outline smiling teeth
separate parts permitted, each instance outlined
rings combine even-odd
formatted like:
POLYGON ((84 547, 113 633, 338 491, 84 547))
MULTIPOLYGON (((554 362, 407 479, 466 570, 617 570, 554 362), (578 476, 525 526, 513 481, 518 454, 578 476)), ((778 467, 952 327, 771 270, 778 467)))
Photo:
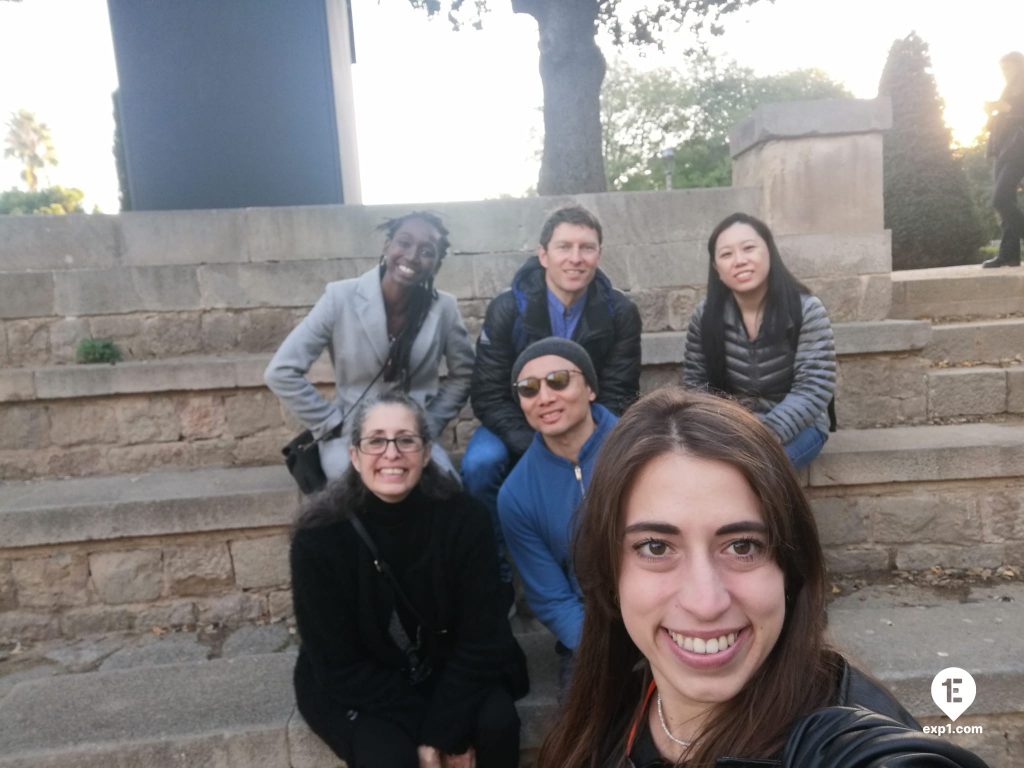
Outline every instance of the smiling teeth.
POLYGON ((386 475, 399 475, 404 474, 406 470, 402 468, 385 468, 380 470, 380 473, 386 475))
POLYGON ((399 265, 398 270, 406 274, 414 274, 416 271, 404 265, 399 265))
POLYGON ((737 636, 735 632, 709 639, 697 638, 687 636, 670 631, 667 632, 678 647, 691 652, 702 654, 715 654, 723 651, 735 644, 737 636))

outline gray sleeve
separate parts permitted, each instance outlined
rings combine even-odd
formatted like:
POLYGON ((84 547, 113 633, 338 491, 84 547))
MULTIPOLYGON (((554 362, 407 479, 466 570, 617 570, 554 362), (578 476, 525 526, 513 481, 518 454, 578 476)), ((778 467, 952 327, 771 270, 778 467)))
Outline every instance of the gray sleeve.
POLYGON ((326 291, 305 318, 291 332, 275 353, 264 374, 265 383, 291 413, 295 415, 318 438, 342 422, 342 415, 336 405, 324 399, 306 377, 306 373, 327 346, 331 343, 336 312, 330 291, 326 291))
POLYGON ((445 336, 443 343, 447 374, 441 383, 438 392, 430 401, 427 407, 427 414, 432 437, 436 438, 450 421, 456 416, 468 400, 475 357, 474 349, 454 298, 443 296, 438 300, 446 302, 441 327, 445 336))
POLYGON ((834 394, 836 378, 836 357, 832 327, 825 307, 817 297, 807 295, 803 300, 803 320, 795 356, 792 386, 786 397, 764 416, 764 421, 779 437, 783 443, 787 443, 806 427, 814 425, 818 419, 826 410, 834 394))
POLYGON ((695 309, 690 319, 686 337, 682 380, 683 386, 689 389, 707 390, 709 379, 702 343, 702 334, 701 323, 705 304, 703 300, 695 309))

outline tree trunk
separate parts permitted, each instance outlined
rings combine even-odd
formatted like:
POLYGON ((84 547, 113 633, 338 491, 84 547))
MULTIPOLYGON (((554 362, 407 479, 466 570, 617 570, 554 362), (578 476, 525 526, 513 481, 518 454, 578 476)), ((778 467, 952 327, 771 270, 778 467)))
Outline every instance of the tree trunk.
POLYGON ((600 116, 600 91, 605 72, 605 60, 595 41, 598 0, 512 0, 513 12, 530 14, 538 21, 539 33, 540 71, 544 94, 544 148, 537 193, 544 195, 602 192, 607 189, 603 164, 600 116))

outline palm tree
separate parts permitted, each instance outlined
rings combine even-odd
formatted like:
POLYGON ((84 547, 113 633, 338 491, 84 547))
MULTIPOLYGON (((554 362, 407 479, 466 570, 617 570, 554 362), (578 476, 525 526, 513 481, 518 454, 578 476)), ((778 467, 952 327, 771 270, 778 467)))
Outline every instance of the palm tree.
POLYGON ((48 125, 37 120, 34 114, 25 109, 21 109, 12 114, 7 123, 8 131, 5 141, 6 147, 4 153, 4 157, 14 157, 24 165, 20 176, 27 184, 29 191, 36 191, 38 187, 38 171, 47 166, 57 166, 57 160, 48 125))

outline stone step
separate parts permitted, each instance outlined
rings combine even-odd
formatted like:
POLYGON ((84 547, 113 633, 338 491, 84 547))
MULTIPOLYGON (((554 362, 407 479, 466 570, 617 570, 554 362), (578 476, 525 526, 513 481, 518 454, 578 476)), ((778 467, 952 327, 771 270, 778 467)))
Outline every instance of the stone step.
POLYGON ((1024 415, 1024 364, 1016 363, 1005 367, 981 366, 935 369, 928 372, 928 414, 931 419, 950 418, 980 418, 1001 415, 1024 415))
POLYGON ((1024 312, 1024 267, 984 270, 978 264, 930 269, 896 271, 892 273, 892 305, 889 317, 909 319, 985 318, 1024 312))
MULTIPOLYGON (((161 765, 288 768, 337 768, 341 763, 310 732, 295 709, 291 679, 294 653, 289 652, 55 676, 16 683, 0 700, 0 768, 107 768, 111 766, 161 765)), ((994 765, 1001 765, 1024 727, 1024 662, 1019 652, 1024 616, 1014 603, 1024 598, 1020 584, 982 590, 966 603, 916 595, 908 602, 903 592, 843 597, 830 607, 830 632, 834 642, 859 665, 880 677, 916 716, 928 722, 944 722, 930 695, 932 679, 944 667, 960 666, 973 674, 979 691, 973 708, 960 722, 998 723, 1008 734, 988 726, 985 736, 964 744, 978 750, 994 765)), ((523 724, 523 751, 537 748, 555 713, 555 670, 551 636, 541 629, 518 634, 530 661, 532 692, 517 704, 523 724)))
POLYGON ((955 365, 966 363, 979 364, 993 364, 1024 360, 1024 318, 1008 318, 993 320, 981 320, 934 325, 930 340, 924 348, 922 354, 934 363, 947 363, 955 365))
MULTIPOLYGON (((301 499, 283 465, 0 484, 0 637, 39 639, 202 623, 234 624, 289 618, 291 607, 287 558, 288 532, 301 499)), ((940 425, 841 431, 832 435, 819 459, 800 473, 815 510, 830 567, 837 572, 915 570, 933 567, 992 567, 1024 561, 1024 423, 940 425)))

